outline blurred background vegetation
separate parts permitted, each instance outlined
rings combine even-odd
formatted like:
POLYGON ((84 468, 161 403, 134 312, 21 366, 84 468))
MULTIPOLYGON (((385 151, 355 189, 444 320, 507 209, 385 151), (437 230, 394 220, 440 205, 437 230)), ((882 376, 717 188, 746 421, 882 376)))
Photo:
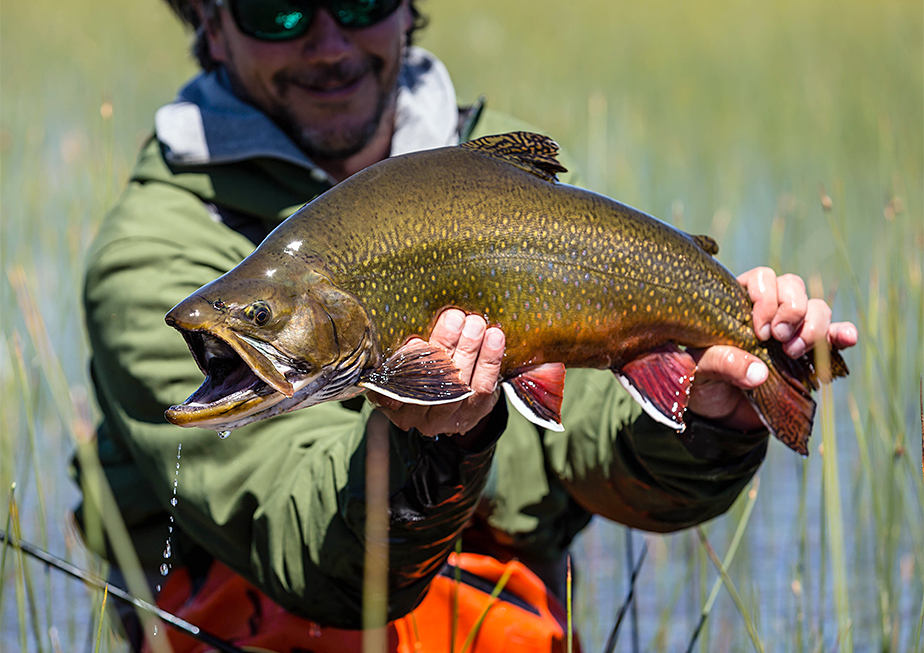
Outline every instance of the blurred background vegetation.
MULTIPOLYGON (((861 345, 846 355, 852 375, 818 397, 822 409, 807 462, 773 441, 758 484, 728 514, 699 530, 667 537, 626 534, 614 524, 596 523, 574 544, 577 572, 575 622, 587 650, 602 650, 628 589, 627 546, 649 550, 636 586, 636 606, 624 624, 616 650, 685 650, 719 577, 705 542, 727 563, 727 575, 694 650, 708 651, 920 651, 924 608, 924 519, 918 393, 924 358, 924 202, 924 7, 919 0, 726 0, 625 2, 525 0, 422 1, 432 20, 419 42, 439 55, 451 70, 461 102, 485 94, 491 107, 515 114, 556 138, 578 164, 584 184, 693 231, 717 237, 723 262, 736 272, 764 263, 809 279, 812 293, 832 301, 838 318, 856 321, 861 345)), ((0 463, 0 523, 85 568, 103 571, 82 549, 67 520, 77 492, 66 476, 70 455, 79 442, 87 442, 94 419, 79 298, 83 257, 98 224, 124 184, 139 145, 152 128, 153 114, 196 69, 187 53, 188 36, 162 3, 105 0, 3 2, 0 13, 0 463)), ((0 580, 0 650, 94 650, 102 596, 4 550, 0 580)), ((100 650, 124 651, 124 645, 104 628, 100 650)))

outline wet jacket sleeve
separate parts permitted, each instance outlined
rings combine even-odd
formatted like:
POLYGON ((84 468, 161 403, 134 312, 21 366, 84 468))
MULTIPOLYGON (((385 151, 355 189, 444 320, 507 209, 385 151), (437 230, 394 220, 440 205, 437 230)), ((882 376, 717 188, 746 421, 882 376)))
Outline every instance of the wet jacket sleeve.
MULTIPOLYGON (((143 186, 133 184, 105 224, 89 261, 85 288, 86 321, 92 347, 91 371, 104 420, 99 432, 99 454, 145 566, 155 570, 162 563, 182 564, 183 551, 194 543, 245 577, 289 610, 329 626, 356 627, 360 624, 365 515, 365 436, 373 413, 368 403, 355 410, 331 402, 240 428, 223 441, 212 431, 178 428, 164 421, 164 409, 187 398, 203 379, 180 334, 164 324, 163 315, 190 292, 229 269, 253 248, 249 241, 212 220, 197 198, 176 188, 154 183, 143 186), (170 516, 175 519, 172 559, 163 558, 170 516), (170 224, 180 229, 181 237, 172 236, 170 224)), ((389 446, 389 490, 392 506, 390 532, 391 619, 412 610, 443 563, 482 490, 493 454, 494 438, 488 436, 479 452, 462 451, 447 436, 434 441, 397 429, 384 420, 389 446)), ((507 413, 502 404, 490 417, 488 432, 496 437, 506 425, 507 413)))

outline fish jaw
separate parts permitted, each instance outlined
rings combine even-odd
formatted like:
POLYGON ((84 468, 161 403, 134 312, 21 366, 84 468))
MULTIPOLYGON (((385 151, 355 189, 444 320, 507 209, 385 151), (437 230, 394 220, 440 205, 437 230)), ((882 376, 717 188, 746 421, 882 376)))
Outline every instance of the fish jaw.
POLYGON ((355 386, 369 357, 369 344, 368 340, 338 363, 318 370, 306 370, 267 343, 221 327, 208 330, 186 330, 175 325, 181 331, 193 356, 207 377, 201 386, 182 404, 171 406, 165 413, 166 419, 177 426, 205 428, 215 430, 232 430, 292 410, 331 400, 345 399, 359 394, 364 390, 355 386))

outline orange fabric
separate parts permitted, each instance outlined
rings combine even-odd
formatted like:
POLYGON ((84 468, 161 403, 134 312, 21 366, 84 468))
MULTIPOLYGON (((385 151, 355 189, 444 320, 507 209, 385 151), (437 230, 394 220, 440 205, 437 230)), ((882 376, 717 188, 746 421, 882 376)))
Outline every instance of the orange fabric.
MULTIPOLYGON (((388 653, 441 653, 453 650, 459 653, 509 653, 539 651, 564 652, 566 615, 562 606, 533 573, 517 561, 502 563, 488 556, 464 553, 451 555, 448 562, 487 581, 492 588, 509 567, 511 574, 504 589, 530 605, 538 614, 501 598, 492 600, 489 593, 463 581, 457 584, 452 577, 436 576, 421 604, 410 614, 388 625, 388 653), (463 652, 460 648, 487 608, 487 615, 469 648, 463 652), (453 613, 457 615, 456 645, 450 648, 453 613), (453 610, 455 593, 458 598, 458 610, 453 610)), ((241 648, 279 653, 349 653, 362 651, 362 631, 323 627, 287 612, 242 578, 220 563, 214 562, 202 588, 191 598, 189 577, 184 569, 174 570, 159 596, 158 605, 165 610, 241 648)), ((211 653, 214 648, 168 627, 168 636, 175 653, 211 653)), ((580 647, 575 637, 574 650, 580 652, 580 647)), ((145 641, 143 653, 151 650, 145 641)))

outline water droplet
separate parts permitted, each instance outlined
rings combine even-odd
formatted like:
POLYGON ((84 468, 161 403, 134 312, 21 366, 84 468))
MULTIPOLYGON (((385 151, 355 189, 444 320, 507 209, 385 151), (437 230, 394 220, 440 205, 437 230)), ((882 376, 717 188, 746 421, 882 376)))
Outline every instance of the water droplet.
POLYGON ((169 573, 170 569, 168 565, 169 564, 163 563, 160 567, 160 572, 162 576, 166 576, 169 573))
POLYGON ((218 435, 221 439, 225 439, 230 436, 231 432, 232 431, 226 430, 224 431, 217 431, 218 435))
POLYGON ((158 633, 157 625, 155 624, 153 627, 153 634, 156 636, 158 633))
POLYGON ((164 549, 163 555, 164 559, 168 559, 171 557, 172 553, 172 549, 170 540, 169 538, 166 542, 165 551, 164 549))
POLYGON ((172 497, 170 502, 172 506, 176 506, 178 502, 176 497, 172 497))
POLYGON ((317 623, 310 622, 309 627, 309 636, 315 638, 320 637, 322 633, 320 627, 317 623))
POLYGON ((162 587, 160 584, 158 584, 155 586, 156 592, 160 593, 159 592, 161 591, 162 587))

